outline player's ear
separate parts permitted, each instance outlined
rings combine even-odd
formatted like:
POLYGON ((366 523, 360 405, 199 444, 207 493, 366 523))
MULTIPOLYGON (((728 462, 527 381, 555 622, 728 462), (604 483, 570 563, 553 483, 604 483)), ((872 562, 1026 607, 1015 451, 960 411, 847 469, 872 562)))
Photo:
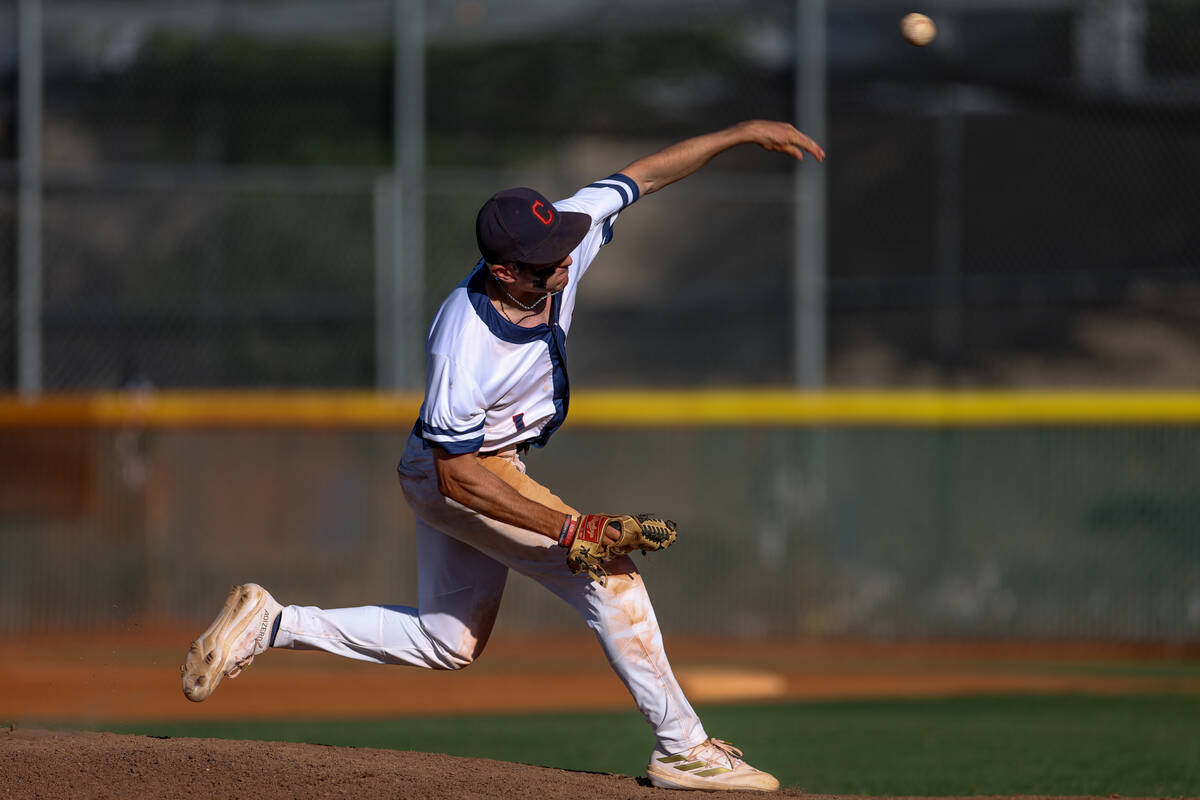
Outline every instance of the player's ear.
POLYGON ((517 266, 510 264, 488 264, 488 268, 495 279, 501 282, 510 284, 515 282, 517 278, 517 266))

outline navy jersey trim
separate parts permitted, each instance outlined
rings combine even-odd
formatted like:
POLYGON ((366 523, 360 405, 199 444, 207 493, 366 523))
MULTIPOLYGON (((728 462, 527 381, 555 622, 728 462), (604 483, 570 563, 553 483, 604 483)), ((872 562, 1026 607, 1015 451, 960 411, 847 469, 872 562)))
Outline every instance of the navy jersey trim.
POLYGON ((482 432, 485 424, 483 420, 477 425, 465 431, 455 431, 430 425, 419 418, 414 431, 424 442, 426 447, 438 447, 453 455, 475 452, 481 449, 485 438, 482 432), (429 437, 444 436, 458 437, 479 431, 480 435, 471 438, 451 441, 445 441, 429 437))
MULTIPOLYGON (((569 407, 569 382, 565 360, 565 333, 561 327, 555 324, 553 335, 547 343, 552 366, 553 394, 555 413, 547 422, 540 436, 532 442, 533 446, 540 448, 545 446, 555 431, 565 422, 569 407)), ((557 307, 554 314, 557 316, 557 307)))
MULTIPOLYGON (((428 450, 432 447, 442 448, 452 455, 459 455, 478 451, 482 448, 484 441, 483 435, 468 440, 456 442, 444 442, 432 440, 425 437, 426 428, 432 432, 438 432, 442 430, 432 426, 427 426, 419 417, 414 424, 412 434, 421 439, 424 449, 428 450)), ((471 430, 481 430, 483 426, 482 422, 478 427, 471 430)), ((397 469, 402 467, 404 461, 401 461, 397 469)))
POLYGON ((640 193, 636 182, 621 173, 616 173, 604 179, 588 185, 588 188, 605 188, 613 190, 621 197, 622 209, 639 199, 640 193))
POLYGON ((433 435, 450 436, 460 436, 484 429, 484 421, 468 429, 460 431, 439 428, 428 424, 421 420, 422 431, 433 435))
POLYGON ((440 448, 452 455, 460 455, 477 452, 482 448, 485 437, 481 436, 477 438, 463 442, 447 442, 424 440, 427 445, 440 448))
POLYGON ((629 187, 630 199, 626 205, 631 204, 639 199, 640 195, 640 191, 636 182, 629 177, 621 173, 615 173, 608 179, 619 181, 629 187))
MULTIPOLYGON (((539 448, 545 446, 551 436, 565 421, 569 405, 569 384, 565 362, 565 333, 558 323, 560 316, 562 301, 561 292, 551 295, 551 324, 541 324, 532 328, 522 328, 505 319, 492 303, 486 292, 486 281, 490 275, 484 260, 480 259, 475 268, 459 285, 467 290, 469 301, 478 316, 492 334, 503 341, 515 344, 529 344, 539 341, 545 342, 552 367, 553 400, 555 412, 538 437, 521 440, 539 448)), ((483 436, 469 446, 465 443, 448 444, 426 440, 431 445, 442 447, 452 454, 478 451, 483 445, 483 436)))
MULTIPOLYGON (((525 344, 547 338, 551 335, 551 328, 544 323, 531 328, 520 327, 509 321, 495 308, 487 294, 485 284, 490 274, 486 268, 486 264, 482 258, 472 273, 459 285, 467 288, 468 298, 477 315, 493 335, 504 341, 515 344, 525 344)), ((555 306, 552 315, 552 321, 556 322, 558 318, 558 296, 554 295, 555 306)))

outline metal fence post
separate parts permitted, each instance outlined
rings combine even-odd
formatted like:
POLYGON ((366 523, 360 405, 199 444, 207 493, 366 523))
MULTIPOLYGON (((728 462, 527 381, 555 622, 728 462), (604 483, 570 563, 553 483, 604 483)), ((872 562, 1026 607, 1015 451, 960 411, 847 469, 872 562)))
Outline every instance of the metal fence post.
MULTIPOLYGON (((793 310, 793 336, 794 380, 799 387, 816 388, 826 385, 826 351, 826 187, 824 171, 811 158, 797 167, 796 180, 793 310)), ((794 102, 799 127, 820 144, 825 145, 826 113, 826 0, 796 0, 796 95, 794 102)))
POLYGON ((28 396, 40 394, 43 388, 42 303, 42 156, 41 141, 42 119, 42 0, 20 0, 18 9, 19 21, 18 147, 19 151, 18 228, 18 259, 16 311, 17 325, 17 382, 19 393, 28 396))
POLYGON ((389 288, 393 363, 391 389, 412 389, 423 385, 425 281, 424 212, 425 41, 424 0, 394 0, 395 29, 394 98, 394 188, 392 258, 392 274, 389 288))

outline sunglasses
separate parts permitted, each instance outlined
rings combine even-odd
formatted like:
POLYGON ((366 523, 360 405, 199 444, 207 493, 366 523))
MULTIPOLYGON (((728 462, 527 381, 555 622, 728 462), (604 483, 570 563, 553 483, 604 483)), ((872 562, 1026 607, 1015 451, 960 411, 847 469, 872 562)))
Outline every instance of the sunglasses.
POLYGON ((517 268, 527 272, 539 281, 544 281, 551 277, 559 267, 559 263, 555 263, 548 265, 516 264, 517 268))

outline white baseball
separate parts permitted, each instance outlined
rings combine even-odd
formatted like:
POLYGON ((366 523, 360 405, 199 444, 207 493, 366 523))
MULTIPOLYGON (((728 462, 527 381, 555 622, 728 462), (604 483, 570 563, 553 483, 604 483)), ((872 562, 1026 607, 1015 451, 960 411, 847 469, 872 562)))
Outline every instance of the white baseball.
POLYGON ((925 46, 937 36, 937 27, 931 18, 924 14, 915 12, 905 15, 899 24, 903 36, 909 43, 918 46, 925 46))

